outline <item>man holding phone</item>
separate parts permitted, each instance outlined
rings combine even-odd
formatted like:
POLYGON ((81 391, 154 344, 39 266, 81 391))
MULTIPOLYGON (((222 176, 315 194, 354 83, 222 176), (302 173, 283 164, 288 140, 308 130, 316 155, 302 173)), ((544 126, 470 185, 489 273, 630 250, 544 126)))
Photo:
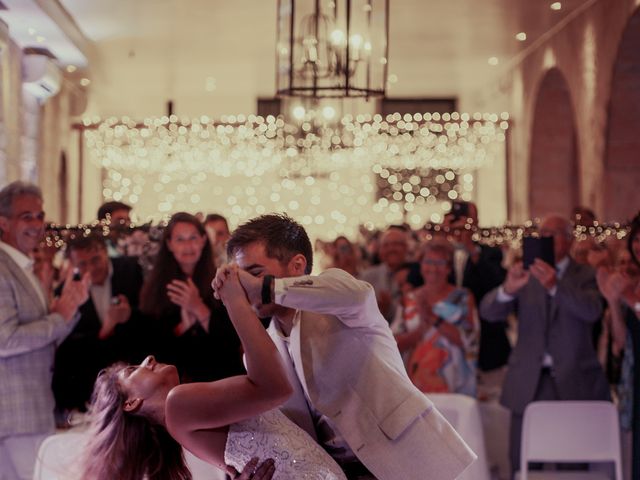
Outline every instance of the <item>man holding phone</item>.
POLYGON ((510 455, 513 471, 518 468, 520 460, 520 439, 524 409, 531 401, 546 400, 610 400, 607 380, 598 360, 591 339, 592 326, 602 315, 602 302, 595 280, 595 272, 588 266, 578 264, 570 258, 569 253, 574 238, 572 225, 566 218, 551 214, 543 220, 539 230, 540 237, 553 237, 554 266, 536 257, 527 270, 520 261, 511 267, 503 284, 486 295, 480 306, 480 314, 489 321, 503 319, 509 313, 515 311, 518 317, 518 340, 511 355, 502 393, 501 403, 511 410, 510 455))

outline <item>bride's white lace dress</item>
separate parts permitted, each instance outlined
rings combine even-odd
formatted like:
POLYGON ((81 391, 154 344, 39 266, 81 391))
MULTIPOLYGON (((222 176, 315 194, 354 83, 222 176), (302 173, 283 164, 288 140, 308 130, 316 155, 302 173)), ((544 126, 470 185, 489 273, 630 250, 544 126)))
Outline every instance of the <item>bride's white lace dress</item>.
POLYGON ((225 463, 240 471, 252 457, 257 457, 262 461, 272 457, 275 461, 275 473, 272 480, 310 479, 315 480, 346 480, 345 475, 333 459, 305 432, 287 418, 279 410, 275 409, 253 418, 230 425, 225 451, 225 463))

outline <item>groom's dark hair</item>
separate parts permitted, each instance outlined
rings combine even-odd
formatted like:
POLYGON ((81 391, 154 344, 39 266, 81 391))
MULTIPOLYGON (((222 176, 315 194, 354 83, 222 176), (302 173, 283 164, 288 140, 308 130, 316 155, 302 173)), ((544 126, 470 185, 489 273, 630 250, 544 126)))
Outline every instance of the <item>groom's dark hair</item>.
POLYGON ((303 254, 307 262, 305 273, 309 274, 312 270, 313 258, 312 246, 305 229, 298 223, 286 214, 268 214, 251 219, 234 230, 227 243, 227 252, 230 259, 239 250, 250 244, 258 242, 264 244, 266 253, 269 258, 275 258, 282 264, 286 264, 297 254, 303 254))

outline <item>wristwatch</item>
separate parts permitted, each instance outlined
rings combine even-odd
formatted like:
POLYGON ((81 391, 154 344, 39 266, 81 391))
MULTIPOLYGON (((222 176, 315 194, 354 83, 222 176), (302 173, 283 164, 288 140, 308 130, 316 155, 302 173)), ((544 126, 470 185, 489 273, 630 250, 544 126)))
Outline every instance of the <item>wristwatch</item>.
POLYGON ((275 276, 271 275, 265 275, 263 278, 263 282, 261 292, 261 300, 263 305, 267 305, 273 303, 272 295, 275 276))

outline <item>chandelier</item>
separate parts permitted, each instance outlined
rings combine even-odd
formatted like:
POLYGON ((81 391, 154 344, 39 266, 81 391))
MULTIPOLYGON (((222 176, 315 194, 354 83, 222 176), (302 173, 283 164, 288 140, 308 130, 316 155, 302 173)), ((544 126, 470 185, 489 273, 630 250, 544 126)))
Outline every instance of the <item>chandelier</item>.
POLYGON ((278 96, 322 98, 333 97, 384 97, 387 76, 389 0, 279 0, 277 15, 277 54, 276 83, 278 96))

